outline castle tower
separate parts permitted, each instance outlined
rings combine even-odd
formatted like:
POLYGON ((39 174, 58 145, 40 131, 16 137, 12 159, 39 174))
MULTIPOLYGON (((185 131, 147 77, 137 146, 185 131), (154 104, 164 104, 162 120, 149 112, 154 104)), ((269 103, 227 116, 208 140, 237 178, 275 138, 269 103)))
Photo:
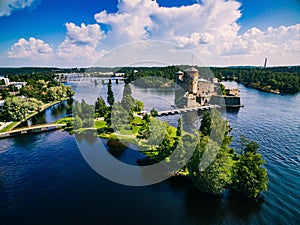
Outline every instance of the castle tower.
POLYGON ((189 68, 185 70, 185 72, 187 76, 187 80, 188 92, 195 94, 197 94, 198 80, 199 76, 198 71, 197 69, 193 67, 189 67, 189 68))
POLYGON ((175 78, 176 76, 176 83, 179 84, 181 83, 179 82, 183 82, 184 78, 184 73, 183 72, 179 70, 180 71, 176 72, 175 78))

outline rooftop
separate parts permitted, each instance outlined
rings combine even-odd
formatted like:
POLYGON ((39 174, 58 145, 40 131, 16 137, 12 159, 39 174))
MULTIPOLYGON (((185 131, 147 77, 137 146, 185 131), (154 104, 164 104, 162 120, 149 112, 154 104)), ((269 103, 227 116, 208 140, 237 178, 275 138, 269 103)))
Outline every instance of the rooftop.
POLYGON ((185 72, 198 72, 198 70, 194 67, 190 67, 186 69, 185 72))

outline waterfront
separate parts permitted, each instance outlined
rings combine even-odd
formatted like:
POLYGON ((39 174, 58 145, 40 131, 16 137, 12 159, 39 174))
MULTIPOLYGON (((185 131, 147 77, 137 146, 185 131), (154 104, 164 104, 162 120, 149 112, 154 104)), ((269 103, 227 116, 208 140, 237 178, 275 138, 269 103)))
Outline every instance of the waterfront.
MULTIPOLYGON (((233 146, 237 145, 236 140, 240 134, 245 134, 247 138, 257 141, 261 146, 260 151, 266 161, 270 181, 268 187, 268 192, 262 194, 261 200, 249 200, 227 193, 220 198, 210 196, 196 192, 191 186, 182 182, 167 181, 146 187, 132 187, 115 184, 103 178, 94 172, 83 159, 77 147, 74 137, 65 132, 57 131, 35 135, 24 136, 0 141, 0 169, 1 173, 0 196, 0 217, 3 224, 177 224, 298 224, 300 212, 299 196, 300 136, 300 106, 300 95, 278 95, 262 92, 239 85, 241 100, 245 107, 240 109, 238 113, 227 113, 227 117, 232 126, 235 139, 233 146)), ((141 99, 149 104, 161 101, 161 110, 166 109, 171 105, 173 94, 165 91, 145 90, 133 88, 133 95, 142 97, 142 91, 159 97, 141 99)), ((57 111, 47 110, 41 117, 42 122, 53 122, 64 115, 63 107, 57 111)), ((121 91, 123 84, 113 85, 113 89, 117 96, 121 91)), ((131 162, 132 154, 124 154, 122 161, 131 162)), ((177 116, 168 118, 170 124, 177 120, 177 116)), ((100 94, 106 94, 106 89, 102 88, 100 94)))

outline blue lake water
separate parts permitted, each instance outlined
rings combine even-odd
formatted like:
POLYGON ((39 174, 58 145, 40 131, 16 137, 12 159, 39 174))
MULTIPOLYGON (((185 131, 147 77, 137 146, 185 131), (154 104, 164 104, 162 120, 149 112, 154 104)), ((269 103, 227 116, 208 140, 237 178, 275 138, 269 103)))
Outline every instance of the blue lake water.
MULTIPOLYGON (((244 134, 249 139, 257 141, 261 146, 260 151, 266 161, 269 177, 268 192, 262 192, 260 200, 249 200, 235 194, 227 193, 220 197, 215 197, 197 192, 187 181, 170 179, 155 185, 140 187, 125 186, 111 182, 97 174, 84 160, 77 146, 75 137, 65 132, 56 131, 34 135, 22 136, 11 139, 0 140, 0 224, 150 224, 254 224, 300 224, 300 95, 278 95, 262 92, 239 85, 241 100, 245 107, 236 112, 226 114, 235 135, 233 146, 237 146, 237 139, 240 134, 244 134)), ((174 94, 162 91, 146 90, 151 94, 145 100, 150 106, 160 100, 164 103, 159 104, 162 108, 169 107, 174 94)), ((64 110, 55 113, 49 109, 45 114, 45 121, 52 122, 65 114, 64 110)), ((134 165, 135 153, 129 151, 121 156, 121 160, 134 165)), ((113 86, 115 92, 121 92, 123 83, 113 86)), ((138 97, 144 90, 133 88, 133 94, 138 97)), ((174 124, 177 118, 167 118, 174 124)), ((233 82, 226 85, 238 85, 233 82)), ((103 87, 102 94, 107 93, 103 87)))

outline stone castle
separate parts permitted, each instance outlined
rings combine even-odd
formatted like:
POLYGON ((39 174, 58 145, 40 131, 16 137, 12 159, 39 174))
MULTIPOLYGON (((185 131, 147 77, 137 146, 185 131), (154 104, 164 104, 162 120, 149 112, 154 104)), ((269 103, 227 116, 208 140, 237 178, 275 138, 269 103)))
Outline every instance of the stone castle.
POLYGON ((207 105, 212 104, 217 104, 222 105, 227 107, 234 106, 232 107, 240 106, 240 99, 237 88, 229 88, 225 89, 226 93, 226 96, 219 95, 218 91, 219 85, 217 78, 212 78, 210 81, 200 77, 199 72, 195 67, 190 67, 184 71, 178 71, 176 74, 176 84, 180 86, 179 90, 176 92, 175 97, 176 107, 198 107, 207 105), (223 105, 221 101, 221 100, 223 100, 223 105))

